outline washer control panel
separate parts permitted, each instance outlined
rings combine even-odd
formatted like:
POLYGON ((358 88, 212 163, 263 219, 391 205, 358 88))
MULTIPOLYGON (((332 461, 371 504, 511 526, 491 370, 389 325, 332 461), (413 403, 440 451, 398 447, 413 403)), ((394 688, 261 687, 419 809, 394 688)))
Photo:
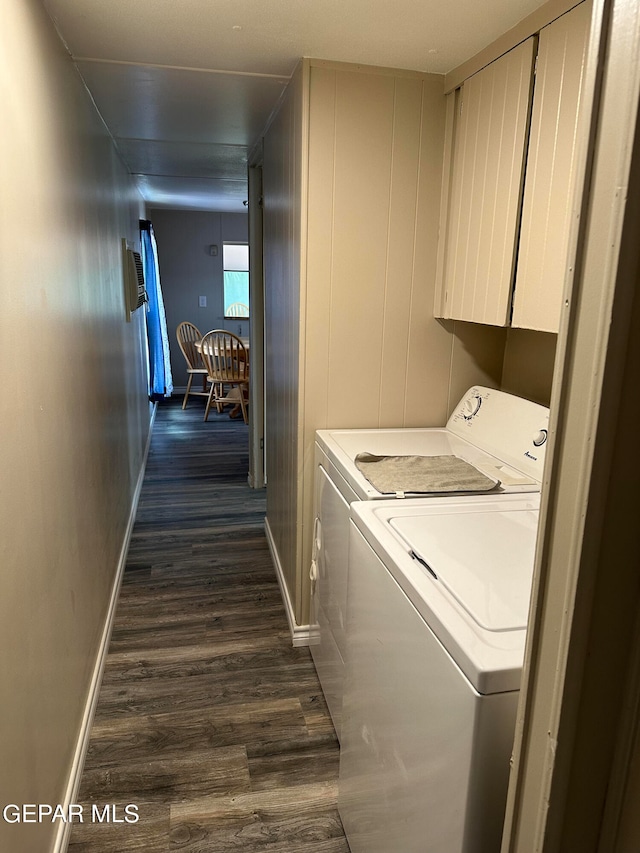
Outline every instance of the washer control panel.
POLYGON ((549 408, 519 397, 482 386, 474 386, 468 390, 454 410, 447 424, 449 430, 536 480, 541 481, 543 472, 545 449, 548 436, 549 408))

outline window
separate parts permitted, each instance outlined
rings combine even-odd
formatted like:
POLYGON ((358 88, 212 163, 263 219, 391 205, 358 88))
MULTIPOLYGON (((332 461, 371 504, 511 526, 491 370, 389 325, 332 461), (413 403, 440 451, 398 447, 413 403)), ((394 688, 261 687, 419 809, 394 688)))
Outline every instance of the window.
POLYGON ((249 317, 249 249, 248 244, 230 243, 223 243, 224 306, 224 317, 249 317))

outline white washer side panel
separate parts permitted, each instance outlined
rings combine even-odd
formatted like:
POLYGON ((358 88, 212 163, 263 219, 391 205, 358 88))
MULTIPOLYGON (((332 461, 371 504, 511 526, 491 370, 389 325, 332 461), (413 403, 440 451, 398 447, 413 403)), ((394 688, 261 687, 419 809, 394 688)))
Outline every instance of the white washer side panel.
POLYGON ((357 497, 344 481, 339 484, 346 493, 346 498, 329 475, 328 470, 338 482, 341 478, 318 448, 316 452, 315 497, 316 537, 318 542, 317 561, 317 581, 312 585, 311 614, 315 622, 310 649, 338 738, 341 734, 342 701, 346 644, 345 626, 346 622, 349 533, 349 503, 357 497))
POLYGON ((348 624, 349 647, 345 682, 338 805, 352 853, 491 853, 499 849, 518 693, 478 695, 357 529, 351 525, 348 624))
POLYGON ((344 658, 346 641, 345 636, 347 597, 349 534, 349 505, 321 464, 316 470, 316 476, 318 480, 319 509, 318 516, 320 520, 319 531, 318 575, 315 593, 332 627, 337 646, 344 658))
POLYGON ((338 739, 339 741, 341 737, 343 693, 344 687, 344 664, 342 656, 336 645, 331 627, 321 607, 319 607, 316 615, 317 623, 317 635, 316 640, 310 647, 312 656, 317 673, 338 739))

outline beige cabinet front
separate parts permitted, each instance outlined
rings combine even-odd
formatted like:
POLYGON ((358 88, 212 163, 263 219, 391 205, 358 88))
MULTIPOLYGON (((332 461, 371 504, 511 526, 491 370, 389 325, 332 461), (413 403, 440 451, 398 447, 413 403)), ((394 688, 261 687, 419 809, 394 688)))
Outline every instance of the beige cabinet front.
POLYGON ((535 39, 530 38, 464 82, 457 99, 451 171, 451 185, 445 231, 441 317, 503 326, 508 324, 515 257, 516 230, 519 216, 535 39))
POLYGON ((439 258, 439 289, 435 306, 436 316, 499 326, 512 326, 557 333, 564 281, 567 268, 573 195, 576 182, 579 103, 590 23, 591 3, 587 0, 543 28, 537 37, 532 37, 464 82, 458 91, 449 95, 449 161, 441 219, 439 258), (532 66, 537 55, 535 74, 532 66))
POLYGON ((558 331, 564 280, 568 263, 569 239, 577 161, 576 154, 579 103, 590 23, 590 3, 582 3, 541 30, 540 35, 531 127, 514 298, 512 326, 551 332, 558 331))

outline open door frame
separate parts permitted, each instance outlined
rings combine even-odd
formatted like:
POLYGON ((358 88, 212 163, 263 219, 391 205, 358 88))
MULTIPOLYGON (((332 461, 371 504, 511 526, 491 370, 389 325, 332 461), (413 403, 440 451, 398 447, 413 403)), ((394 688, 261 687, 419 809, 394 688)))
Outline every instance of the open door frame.
POLYGON ((261 149, 255 153, 249 163, 248 176, 249 256, 250 278, 250 334, 251 372, 249 398, 250 423, 249 428, 249 485, 253 488, 263 488, 265 484, 264 411, 264 294, 263 249, 262 172, 262 156, 261 149))

